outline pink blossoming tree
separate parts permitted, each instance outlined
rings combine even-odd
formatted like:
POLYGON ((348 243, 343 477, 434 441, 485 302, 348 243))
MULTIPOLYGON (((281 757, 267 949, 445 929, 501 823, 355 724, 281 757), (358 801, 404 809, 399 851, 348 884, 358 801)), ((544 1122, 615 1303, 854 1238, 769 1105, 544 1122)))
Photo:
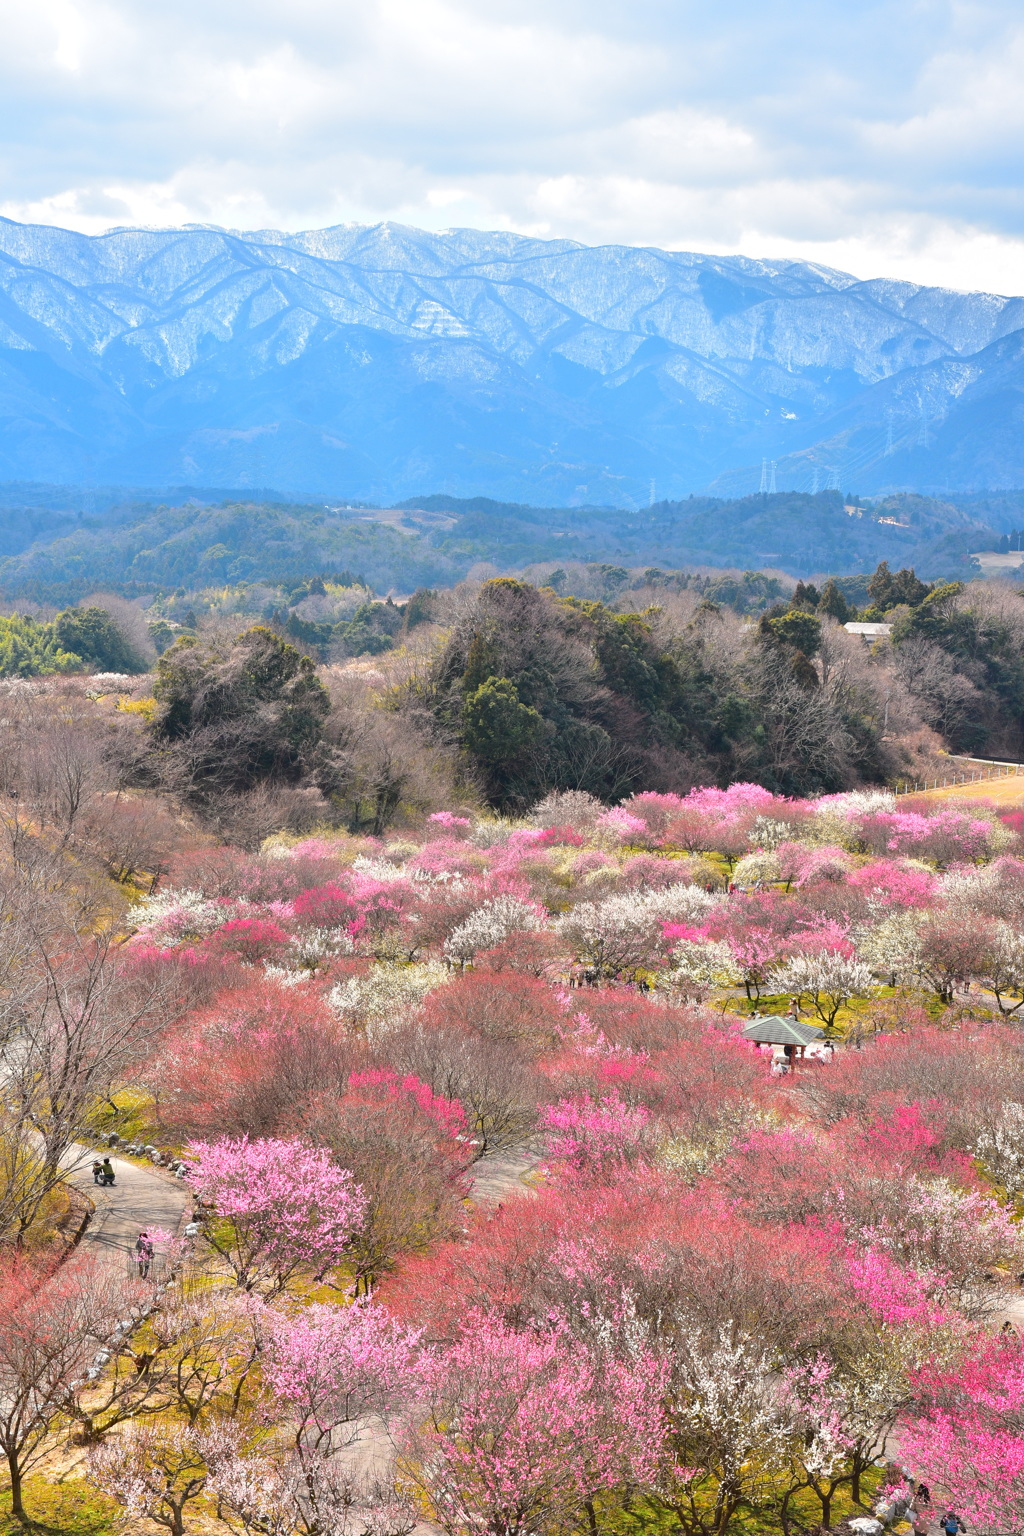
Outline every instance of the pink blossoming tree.
POLYGON ((663 1434, 661 1402, 664 1374, 652 1357, 623 1363, 591 1352, 558 1328, 544 1334, 516 1332, 493 1317, 475 1314, 455 1344, 424 1367, 430 1406, 423 1422, 406 1433, 403 1466, 430 1506, 432 1518, 451 1536, 528 1536, 541 1529, 568 1529, 599 1493, 612 1488, 653 1483, 657 1474, 663 1434))
POLYGON ((352 1234, 363 1218, 367 1200, 350 1172, 333 1164, 327 1152, 296 1141, 270 1139, 253 1141, 243 1138, 194 1143, 190 1150, 195 1162, 187 1177, 200 1201, 211 1208, 215 1219, 205 1224, 204 1242, 229 1265, 240 1288, 275 1296, 301 1275, 321 1278, 344 1259, 352 1234))

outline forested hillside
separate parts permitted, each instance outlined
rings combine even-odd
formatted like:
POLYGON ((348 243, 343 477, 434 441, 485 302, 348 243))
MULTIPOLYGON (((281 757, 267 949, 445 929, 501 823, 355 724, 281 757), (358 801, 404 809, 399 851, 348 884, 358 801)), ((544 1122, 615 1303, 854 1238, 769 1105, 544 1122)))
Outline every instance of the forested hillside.
POLYGON ((630 512, 611 507, 541 507, 438 495, 415 498, 392 509, 183 496, 175 504, 155 504, 130 494, 109 493, 90 511, 87 495, 61 496, 54 487, 7 487, 0 507, 0 591, 59 604, 100 588, 132 595, 225 582, 295 583, 315 572, 356 570, 377 590, 408 592, 421 585, 451 585, 482 564, 511 574, 545 565, 552 569, 581 564, 673 568, 703 566, 784 571, 796 576, 857 574, 886 559, 894 566, 913 565, 927 577, 962 578, 978 573, 969 555, 999 547, 1000 537, 1024 524, 1024 497, 1017 493, 960 501, 900 494, 875 501, 836 492, 759 494, 734 500, 699 495, 630 512))

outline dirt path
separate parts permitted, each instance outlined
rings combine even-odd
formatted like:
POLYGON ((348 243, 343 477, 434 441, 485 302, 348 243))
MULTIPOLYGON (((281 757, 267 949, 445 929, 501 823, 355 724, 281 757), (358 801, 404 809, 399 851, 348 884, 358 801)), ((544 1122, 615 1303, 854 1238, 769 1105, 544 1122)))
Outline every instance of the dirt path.
POLYGON ((167 1173, 148 1169, 116 1157, 110 1158, 116 1174, 113 1187, 101 1187, 94 1184, 90 1167, 97 1153, 78 1144, 71 1150, 69 1182, 82 1191, 94 1202, 96 1209, 81 1240, 83 1246, 97 1252, 131 1253, 140 1230, 157 1226, 176 1234, 182 1214, 190 1203, 189 1193, 167 1173))

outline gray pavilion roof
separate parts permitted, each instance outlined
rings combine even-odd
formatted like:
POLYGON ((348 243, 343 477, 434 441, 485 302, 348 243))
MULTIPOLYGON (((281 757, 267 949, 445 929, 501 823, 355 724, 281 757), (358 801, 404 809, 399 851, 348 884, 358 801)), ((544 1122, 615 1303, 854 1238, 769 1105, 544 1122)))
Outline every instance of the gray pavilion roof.
POLYGON ((823 1039, 825 1032, 819 1027, 795 1020, 789 1017, 770 1016, 755 1021, 745 1027, 742 1032, 744 1038, 758 1043, 762 1043, 805 1046, 817 1040, 823 1039))

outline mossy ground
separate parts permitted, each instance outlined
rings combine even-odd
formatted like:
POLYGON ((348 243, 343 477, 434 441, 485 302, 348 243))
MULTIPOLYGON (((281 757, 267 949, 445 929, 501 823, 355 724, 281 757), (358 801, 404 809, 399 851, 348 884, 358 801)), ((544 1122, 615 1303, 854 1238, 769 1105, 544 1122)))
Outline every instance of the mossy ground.
POLYGON ((24 1486, 23 1499, 30 1524, 24 1527, 11 1513, 11 1497, 9 1489, 0 1490, 0 1536, 23 1536, 26 1530, 37 1536, 111 1536, 125 1528, 118 1522, 118 1507, 80 1478, 70 1478, 65 1481, 53 1481, 42 1476, 27 1478, 24 1486))

